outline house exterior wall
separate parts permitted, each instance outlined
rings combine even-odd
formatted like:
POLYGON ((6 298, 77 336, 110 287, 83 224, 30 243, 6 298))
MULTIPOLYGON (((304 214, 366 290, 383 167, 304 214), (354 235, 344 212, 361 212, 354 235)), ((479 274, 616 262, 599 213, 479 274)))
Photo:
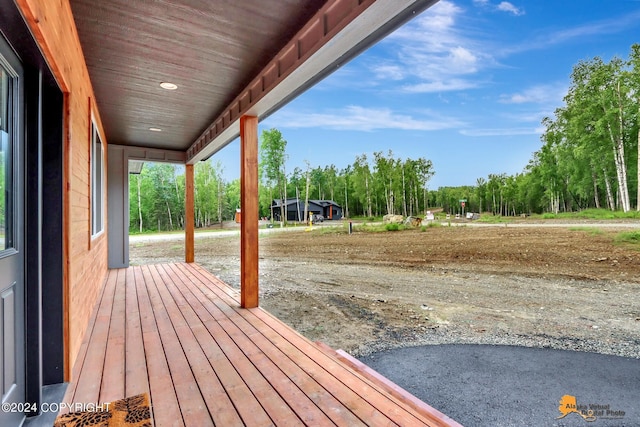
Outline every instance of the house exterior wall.
MULTIPOLYGON (((304 216, 305 208, 305 200, 299 200, 297 207, 295 200, 287 202, 287 221, 298 221, 298 208, 301 216, 304 216)), ((323 210, 322 206, 316 204, 310 201, 309 202, 307 214, 322 214, 323 210)), ((273 206, 274 218, 275 221, 280 221, 280 207, 279 202, 274 200, 272 203, 273 206)), ((303 221, 302 217, 299 221, 303 221)))
MULTIPOLYGON (((64 226, 64 243, 63 247, 65 302, 65 378, 70 379, 71 371, 107 270, 106 191, 103 192, 104 220, 104 231, 95 238, 91 238, 91 214, 90 141, 92 116, 105 146, 105 172, 104 177, 106 181, 106 143, 90 80, 68 0, 15 0, 65 97, 64 128, 64 176, 63 180, 64 226)), ((46 281, 46 271, 42 279, 46 281)))
MULTIPOLYGON (((321 214, 328 220, 340 220, 343 216, 341 207, 332 202, 310 200, 308 207, 308 214, 321 214)), ((300 199, 296 205, 296 199, 287 199, 287 221, 298 221, 298 208, 301 216, 304 216, 305 207, 304 209, 305 201, 300 199)), ((273 200, 272 203, 274 215, 274 220, 280 221, 280 200, 273 200)))
POLYGON ((327 214, 326 212, 325 217, 325 218, 329 219, 336 220, 342 219, 343 215, 342 212, 342 208, 339 207, 334 205, 331 205, 326 207, 327 214))

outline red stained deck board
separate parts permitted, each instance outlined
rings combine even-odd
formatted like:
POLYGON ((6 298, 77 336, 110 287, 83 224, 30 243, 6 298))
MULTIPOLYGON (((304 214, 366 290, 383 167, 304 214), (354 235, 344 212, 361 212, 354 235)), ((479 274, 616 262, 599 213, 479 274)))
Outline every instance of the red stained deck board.
POLYGON ((110 402, 117 399, 125 393, 125 324, 126 320, 125 293, 126 270, 118 270, 117 274, 115 288, 113 296, 108 337, 103 370, 110 373, 103 376, 98 402, 110 402))
MULTIPOLYGON (((95 372, 102 373, 106 354, 113 299, 117 278, 117 271, 111 271, 106 279, 103 292, 93 322, 93 327, 87 330, 87 345, 81 369, 74 373, 74 382, 67 391, 65 397, 65 402, 105 403, 99 401, 100 390, 102 382, 102 375, 94 375, 95 372)), ((63 411, 68 412, 64 407, 63 411)))
POLYGON ((125 396, 131 396, 149 392, 149 381, 141 323, 134 269, 126 269, 126 281, 127 285, 124 291, 126 300, 125 359, 124 363, 125 371, 125 396))

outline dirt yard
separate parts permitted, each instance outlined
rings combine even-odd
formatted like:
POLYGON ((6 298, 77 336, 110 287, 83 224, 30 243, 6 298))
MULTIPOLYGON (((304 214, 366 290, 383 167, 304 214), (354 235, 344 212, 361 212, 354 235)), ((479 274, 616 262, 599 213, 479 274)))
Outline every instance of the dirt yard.
MULTIPOLYGON (((629 246, 614 244, 613 239, 620 230, 595 224, 577 224, 572 227, 518 227, 514 226, 470 227, 439 227, 395 232, 351 234, 326 227, 316 227, 310 232, 298 231, 260 235, 260 266, 261 306, 306 336, 359 356, 380 350, 403 346, 445 343, 477 343, 504 344, 579 350, 640 358, 640 250, 629 246)), ((234 287, 239 287, 239 237, 196 238, 196 261, 234 287)), ((182 241, 132 242, 129 256, 134 264, 184 260, 182 241)))

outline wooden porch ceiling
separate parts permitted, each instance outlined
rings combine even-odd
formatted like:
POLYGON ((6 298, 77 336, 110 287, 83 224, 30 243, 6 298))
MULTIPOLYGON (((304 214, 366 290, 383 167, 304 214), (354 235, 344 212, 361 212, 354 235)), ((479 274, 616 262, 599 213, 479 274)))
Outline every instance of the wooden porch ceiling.
POLYGON ((317 11, 327 0, 217 0, 213 1, 191 0, 111 0, 107 1, 71 0, 71 6, 109 143, 186 150, 199 135, 317 11), (178 84, 178 91, 166 91, 158 86, 162 81, 178 84), (160 128, 162 132, 148 131, 151 127, 160 128))
POLYGON ((111 270, 106 280, 103 293, 83 343, 65 399, 65 403, 105 403, 142 393, 149 393, 156 426, 260 425, 361 426, 367 425, 436 426, 460 426, 457 423, 366 368, 350 357, 309 341, 261 309, 240 309, 237 292, 195 264, 163 264, 111 270))
POLYGON ((90 0, 70 0, 73 13, 108 142, 116 144, 186 151, 190 163, 206 158, 239 136, 239 115, 248 114, 263 118, 437 0, 150 0, 113 0, 97 2, 90 0), (160 82, 171 82, 179 85, 176 91, 167 91, 159 87, 160 82), (162 132, 154 132, 149 128, 160 128, 162 132))

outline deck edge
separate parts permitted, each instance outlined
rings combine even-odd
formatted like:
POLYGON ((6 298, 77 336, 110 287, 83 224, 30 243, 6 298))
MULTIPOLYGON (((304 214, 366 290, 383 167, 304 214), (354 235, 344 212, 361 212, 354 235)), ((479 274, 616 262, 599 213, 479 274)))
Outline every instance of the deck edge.
POLYGON ((435 422, 434 426, 451 427, 463 427, 461 424, 419 399, 409 392, 343 350, 339 349, 337 350, 320 341, 315 341, 316 345, 322 350, 340 361, 388 393, 395 398, 401 401, 429 420, 435 422))

